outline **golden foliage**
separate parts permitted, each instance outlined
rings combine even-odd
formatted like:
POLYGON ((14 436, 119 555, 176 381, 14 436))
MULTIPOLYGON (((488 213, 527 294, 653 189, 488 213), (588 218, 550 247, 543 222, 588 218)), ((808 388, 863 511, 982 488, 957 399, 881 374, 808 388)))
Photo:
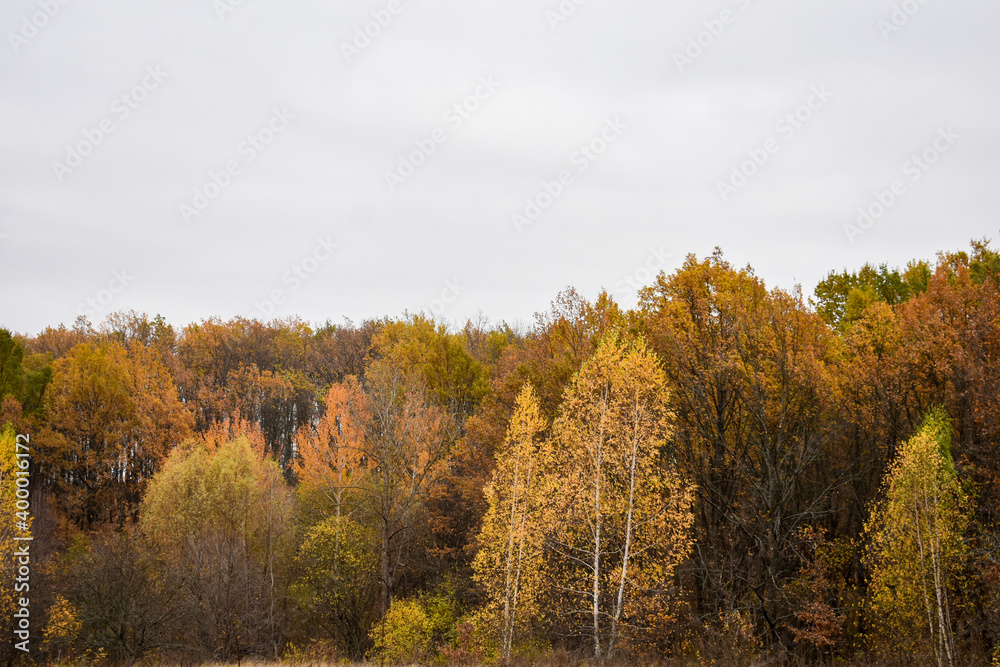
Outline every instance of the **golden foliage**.
POLYGON ((544 583, 541 572, 544 541, 542 514, 548 496, 544 478, 552 463, 551 447, 538 437, 545 427, 533 388, 527 383, 517 397, 515 410, 508 427, 507 436, 497 456, 497 462, 491 481, 484 490, 488 505, 479 537, 480 549, 473 563, 476 580, 486 589, 488 600, 487 613, 494 627, 499 630, 499 649, 505 663, 509 662, 515 651, 517 640, 527 634, 531 625, 541 614, 540 601, 544 583))
POLYGON ((950 450, 951 424, 942 410, 930 412, 919 431, 903 445, 887 476, 884 501, 876 504, 866 529, 871 544, 866 559, 871 572, 871 617, 876 627, 875 635, 885 649, 913 655, 930 647, 940 664, 952 664, 956 661, 951 600, 967 556, 967 548, 962 538, 968 525, 965 495, 958 481, 950 450))
POLYGON ((154 351, 137 345, 127 350, 118 343, 106 342, 97 344, 83 343, 55 363, 53 380, 45 395, 49 426, 39 434, 38 460, 54 484, 59 499, 67 513, 84 528, 109 520, 122 522, 133 517, 147 483, 153 477, 171 446, 189 436, 192 419, 178 398, 174 382, 154 351))
POLYGON ((595 657, 612 659, 620 648, 642 643, 670 630, 674 571, 693 547, 693 486, 680 478, 668 454, 667 439, 671 432, 665 376, 657 361, 641 342, 626 343, 610 336, 601 341, 593 356, 586 362, 568 387, 554 430, 555 453, 548 484, 555 497, 547 520, 548 544, 553 556, 545 562, 556 588, 555 605, 564 622, 591 639, 595 657))

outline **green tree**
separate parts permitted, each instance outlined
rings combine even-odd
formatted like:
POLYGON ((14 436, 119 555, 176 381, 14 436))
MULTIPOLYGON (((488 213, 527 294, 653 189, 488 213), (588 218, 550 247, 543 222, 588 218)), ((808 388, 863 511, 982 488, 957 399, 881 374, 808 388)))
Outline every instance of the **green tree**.
POLYGON ((990 248, 990 239, 985 238, 971 241, 973 252, 969 265, 972 281, 979 286, 991 278, 995 282, 1000 276, 1000 253, 990 248))
POLYGON ((0 329, 0 397, 8 395, 19 397, 24 393, 24 372, 22 366, 24 351, 20 344, 14 339, 9 331, 5 329, 0 329))
POLYGON ((5 329, 0 329, 0 399, 6 396, 11 396, 19 402, 28 416, 40 411, 45 390, 52 377, 52 370, 47 356, 42 354, 29 354, 26 358, 23 346, 5 329))
POLYGON ((903 273, 897 269, 889 270, 885 263, 876 267, 868 263, 856 272, 832 272, 818 284, 815 290, 815 305, 818 313, 830 325, 841 329, 860 318, 867 307, 876 302, 884 302, 892 306, 902 303, 926 291, 931 271, 927 261, 911 261, 903 273))

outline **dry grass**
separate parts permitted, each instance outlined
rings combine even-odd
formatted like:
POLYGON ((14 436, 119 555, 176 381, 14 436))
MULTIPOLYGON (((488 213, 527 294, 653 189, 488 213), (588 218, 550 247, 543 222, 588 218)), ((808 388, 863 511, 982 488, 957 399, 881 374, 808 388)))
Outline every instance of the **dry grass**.
MULTIPOLYGON (((615 662, 610 667, 805 667, 809 665, 836 665, 840 667, 917 667, 924 664, 933 667, 932 663, 888 662, 865 658, 819 662, 812 662, 759 658, 740 657, 713 659, 679 659, 638 662, 615 662)), ((399 665, 380 665, 376 662, 360 662, 313 660, 277 661, 247 660, 239 662, 189 662, 185 663, 169 661, 156 663, 142 662, 136 664, 151 667, 427 667, 438 663, 399 665)), ((597 667, 596 663, 583 659, 564 659, 554 656, 530 662, 515 663, 513 667, 597 667)), ((959 665, 970 665, 990 664, 986 661, 964 660, 959 665)), ((486 667, 488 666, 471 664, 460 665, 441 665, 438 667, 486 667)), ((78 665, 81 663, 60 663, 66 665, 78 665)))

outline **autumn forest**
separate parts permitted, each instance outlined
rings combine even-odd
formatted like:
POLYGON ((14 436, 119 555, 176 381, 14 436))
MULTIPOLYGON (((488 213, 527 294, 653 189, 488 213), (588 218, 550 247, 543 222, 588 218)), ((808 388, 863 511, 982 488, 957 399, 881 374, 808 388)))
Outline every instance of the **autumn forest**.
POLYGON ((828 274, 811 295, 765 285, 750 267, 732 266, 720 250, 657 276, 628 311, 603 292, 592 301, 568 287, 526 326, 479 319, 451 326, 416 314, 315 326, 298 320, 209 319, 184 326, 132 311, 30 334, 0 330, 0 598, 4 660, 50 664, 193 664, 249 660, 460 665, 591 664, 999 664, 1000 648, 1000 255, 986 239, 899 267, 876 264, 828 274), (30 578, 16 550, 30 531, 30 578), (17 631, 30 625, 30 653, 17 648, 17 631))

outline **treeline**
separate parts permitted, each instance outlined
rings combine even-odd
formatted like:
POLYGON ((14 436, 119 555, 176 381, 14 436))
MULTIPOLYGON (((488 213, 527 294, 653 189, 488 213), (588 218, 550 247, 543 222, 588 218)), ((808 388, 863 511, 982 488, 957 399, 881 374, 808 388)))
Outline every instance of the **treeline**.
MULTIPOLYGON (((750 268, 734 268, 720 254, 694 258, 642 290, 636 310, 623 310, 604 292, 592 303, 568 288, 525 330, 473 320, 457 331, 419 316, 312 327, 298 320, 208 320, 177 330, 160 317, 118 312, 95 327, 84 319, 31 336, 0 331, 0 424, 5 424, 0 462, 1 603, 9 638, 15 631, 16 432, 31 435, 31 658, 40 661, 226 660, 301 657, 465 663, 530 661, 567 653, 599 661, 832 661, 968 664, 1000 655, 1000 256, 986 241, 899 269, 877 266, 829 275, 810 297, 766 287, 750 268)), ((22 657, 5 641, 3 658, 22 657)))

